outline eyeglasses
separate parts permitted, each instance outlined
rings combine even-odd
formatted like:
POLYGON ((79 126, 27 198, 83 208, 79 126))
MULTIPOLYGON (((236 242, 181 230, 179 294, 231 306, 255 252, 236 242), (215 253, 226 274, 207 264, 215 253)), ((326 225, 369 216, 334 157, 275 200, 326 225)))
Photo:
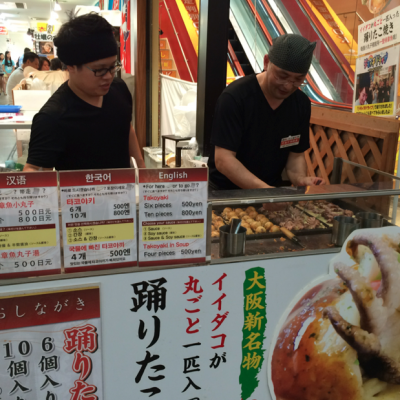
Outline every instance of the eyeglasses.
POLYGON ((297 81, 283 80, 278 77, 274 71, 272 71, 274 77, 277 84, 280 85, 287 86, 285 85, 291 84, 295 87, 297 87, 297 88, 306 86, 308 84, 307 81, 297 81))
POLYGON ((121 70, 121 66, 122 67, 120 63, 118 63, 113 66, 109 68, 93 69, 90 68, 85 65, 83 66, 93 72, 95 77, 101 77, 105 76, 108 72, 112 75, 121 70))

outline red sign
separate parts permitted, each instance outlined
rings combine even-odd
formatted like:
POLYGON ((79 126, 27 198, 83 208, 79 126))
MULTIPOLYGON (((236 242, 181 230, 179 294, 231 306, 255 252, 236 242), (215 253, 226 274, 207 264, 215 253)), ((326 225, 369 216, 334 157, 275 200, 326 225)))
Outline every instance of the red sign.
POLYGON ((8 35, 8 31, 6 27, 4 26, 0 26, 0 35, 8 35))
POLYGON ((113 5, 112 9, 115 10, 119 10, 120 0, 113 0, 113 5))
POLYGON ((120 31, 121 55, 121 61, 126 73, 133 74, 133 69, 131 65, 131 4, 131 0, 124 0, 122 8, 122 23, 120 31))

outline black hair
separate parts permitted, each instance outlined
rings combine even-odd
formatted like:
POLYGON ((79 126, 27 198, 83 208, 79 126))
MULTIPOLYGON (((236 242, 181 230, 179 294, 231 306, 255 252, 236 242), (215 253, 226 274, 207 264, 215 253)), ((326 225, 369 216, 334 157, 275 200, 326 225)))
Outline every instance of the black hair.
POLYGON ((62 70, 62 64, 59 58, 53 58, 50 63, 50 70, 53 71, 62 70))
POLYGON ((6 66, 12 66, 12 61, 11 56, 9 60, 7 56, 9 53, 10 55, 10 51, 6 51, 5 53, 5 57, 4 62, 6 66))
POLYGON ((50 68, 51 63, 50 65, 50 60, 46 57, 39 57, 39 66, 38 70, 41 71, 43 67, 43 65, 46 61, 49 65, 50 68))
POLYGON ((25 48, 24 51, 24 53, 30 52, 32 51, 28 48, 25 48))
POLYGON ((70 13, 69 17, 69 21, 63 24, 54 40, 54 45, 57 47, 67 45, 72 41, 85 36, 90 36, 102 33, 110 33, 114 34, 114 29, 107 20, 96 13, 91 13, 76 17, 74 14, 70 13))
POLYGON ((24 52, 23 63, 24 65, 28 60, 32 62, 34 62, 35 59, 39 59, 39 57, 36 53, 30 52, 26 52, 25 54, 24 52))

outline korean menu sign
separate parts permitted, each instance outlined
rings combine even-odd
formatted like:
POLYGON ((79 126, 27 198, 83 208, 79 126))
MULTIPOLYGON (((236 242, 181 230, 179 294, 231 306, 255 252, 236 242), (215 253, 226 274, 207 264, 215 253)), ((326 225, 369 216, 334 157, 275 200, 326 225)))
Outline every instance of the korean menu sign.
POLYGON ((66 272, 127 267, 136 265, 137 255, 137 250, 135 232, 136 218, 135 175, 135 169, 121 169, 119 170, 105 170, 67 171, 59 173, 62 216, 62 226, 64 249, 64 266, 66 272))
POLYGON ((102 372, 99 287, 92 287, 45 293, 31 293, 0 298, 0 340, 2 344, 0 351, 0 398, 11 400, 33 399, 42 400, 55 400, 64 399, 79 400, 88 399, 93 400, 102 399, 102 372))
POLYGON ((10 278, 23 276, 53 274, 61 272, 58 207, 57 172, 41 172, 37 173, 0 173, 0 278, 10 278))
POLYGON ((207 190, 208 170, 204 168, 195 168, 183 169, 139 169, 139 266, 159 266, 164 265, 206 262, 207 199, 208 200, 207 190))
POLYGON ((358 54, 361 55, 369 53, 400 42, 400 6, 399 6, 368 21, 358 26, 358 54))
POLYGON ((376 116, 392 116, 396 115, 398 99, 398 87, 400 44, 386 49, 359 57, 356 62, 356 78, 353 105, 353 112, 376 116))

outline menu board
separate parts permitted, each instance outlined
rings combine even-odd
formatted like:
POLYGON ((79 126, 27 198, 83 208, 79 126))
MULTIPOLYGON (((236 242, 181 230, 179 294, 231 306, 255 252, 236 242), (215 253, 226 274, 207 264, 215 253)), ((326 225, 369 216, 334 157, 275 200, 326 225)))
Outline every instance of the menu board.
POLYGON ((32 172, 28 173, 0 173, 0 279, 61 273, 59 226, 58 209, 57 172, 32 172))
POLYGON ((139 266, 158 266, 176 264, 197 263, 206 262, 206 241, 208 186, 208 172, 207 168, 171 169, 139 169, 139 266))
POLYGON ((135 235, 135 220, 136 208, 135 185, 135 169, 111 169, 109 170, 63 171, 59 173, 62 216, 62 226, 64 250, 64 264, 65 272, 73 272, 117 268, 133 266, 137 264, 137 249, 135 235))
POLYGON ((100 306, 99 287, 73 289, 47 293, 28 293, 0 298, 0 340, 2 344, 0 351, 0 398, 12 400, 33 399, 41 400, 74 399, 102 399, 102 380, 100 306))

